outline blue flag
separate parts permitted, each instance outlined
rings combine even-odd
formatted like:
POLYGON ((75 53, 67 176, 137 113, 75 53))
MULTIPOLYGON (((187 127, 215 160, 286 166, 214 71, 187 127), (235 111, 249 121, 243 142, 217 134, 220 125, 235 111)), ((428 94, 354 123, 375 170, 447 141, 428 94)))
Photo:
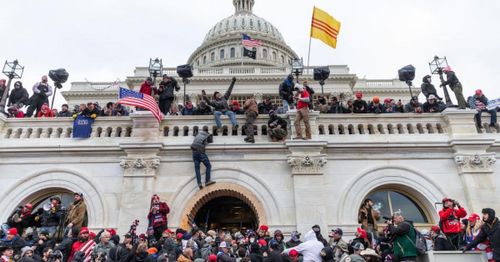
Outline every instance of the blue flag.
POLYGON ((92 125, 94 121, 94 119, 84 116, 78 115, 76 119, 74 120, 73 131, 73 138, 89 138, 92 132, 92 125))

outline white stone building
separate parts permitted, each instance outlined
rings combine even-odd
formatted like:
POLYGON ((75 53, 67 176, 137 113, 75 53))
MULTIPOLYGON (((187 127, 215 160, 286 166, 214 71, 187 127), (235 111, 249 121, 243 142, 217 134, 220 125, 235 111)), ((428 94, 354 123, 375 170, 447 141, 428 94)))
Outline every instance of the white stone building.
MULTIPOLYGON (((158 124, 148 112, 137 112, 128 117, 100 117, 94 124, 91 138, 83 140, 72 139, 72 119, 6 119, 0 116, 0 180, 2 187, 0 194, 0 221, 4 221, 18 205, 28 202, 40 204, 54 194, 62 195, 66 205, 70 202, 65 198, 69 192, 83 192, 88 208, 88 224, 91 229, 113 227, 124 233, 135 218, 141 219, 140 229, 144 231, 151 196, 156 193, 170 205, 171 211, 168 217, 170 227, 188 226, 188 214, 201 224, 208 222, 209 227, 234 227, 267 224, 274 229, 307 231, 313 224, 319 224, 323 230, 340 227, 350 234, 355 231, 359 206, 367 196, 381 204, 381 212, 385 215, 399 208, 420 227, 438 223, 437 210, 443 197, 448 196, 461 202, 469 212, 480 212, 483 207, 500 208, 500 166, 495 164, 500 146, 500 136, 495 132, 479 133, 473 121, 474 111, 449 109, 440 114, 322 115, 311 113, 312 141, 288 141, 284 144, 269 142, 266 128, 267 116, 260 116, 256 124, 258 128, 255 144, 244 144, 241 127, 236 133, 225 132, 217 136, 207 150, 213 166, 212 175, 217 184, 198 190, 195 180, 190 145, 196 132, 201 129, 211 130, 214 125, 213 116, 168 117, 158 124)), ((204 42, 188 60, 195 65, 195 75, 186 93, 195 101, 200 90, 215 91, 226 87, 231 77, 238 76, 234 97, 240 99, 253 94, 263 97, 277 95, 277 86, 290 71, 288 64, 273 58, 272 51, 288 60, 297 57, 274 26, 252 14, 253 0, 233 0, 237 12, 211 29, 204 42), (247 32, 267 43, 268 59, 259 49, 259 59, 252 61, 241 58, 240 32, 247 32), (231 57, 231 48, 235 48, 235 58, 231 57), (209 58, 214 51, 216 57, 213 61, 209 58), (220 50, 224 50, 224 58, 220 59, 220 50), (205 55, 209 61, 202 63, 205 55)), ((325 87, 325 93, 350 96, 354 90, 361 90, 369 96, 401 98, 408 97, 407 86, 396 80, 360 80, 344 66, 331 66, 332 74, 325 87)), ((76 82, 64 96, 71 105, 92 101, 106 102, 116 100, 117 92, 109 83, 90 83, 76 82)), ((147 75, 147 69, 139 67, 123 84, 137 88, 147 75)), ((307 69, 303 77, 312 81, 311 69, 307 69)), ((293 123, 294 114, 283 116, 293 123)), ((175 74, 171 69, 165 69, 166 74, 175 74)), ((224 125, 229 125, 228 120, 223 118, 224 125)))

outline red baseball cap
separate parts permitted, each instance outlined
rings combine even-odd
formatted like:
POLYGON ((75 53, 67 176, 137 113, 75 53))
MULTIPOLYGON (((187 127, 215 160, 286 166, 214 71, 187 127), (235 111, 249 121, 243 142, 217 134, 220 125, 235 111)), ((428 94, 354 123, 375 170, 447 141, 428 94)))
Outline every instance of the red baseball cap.
POLYGON ((17 228, 10 228, 7 233, 9 235, 17 235, 18 233, 17 228))
POLYGON ((431 231, 436 232, 434 233, 439 233, 441 230, 439 226, 437 225, 435 225, 431 227, 431 231))
POLYGON ((360 236, 360 238, 366 239, 367 237, 367 232, 361 228, 357 228, 357 232, 360 236))
POLYGON ((289 256, 292 257, 296 257, 300 254, 294 249, 291 249, 289 253, 289 256))

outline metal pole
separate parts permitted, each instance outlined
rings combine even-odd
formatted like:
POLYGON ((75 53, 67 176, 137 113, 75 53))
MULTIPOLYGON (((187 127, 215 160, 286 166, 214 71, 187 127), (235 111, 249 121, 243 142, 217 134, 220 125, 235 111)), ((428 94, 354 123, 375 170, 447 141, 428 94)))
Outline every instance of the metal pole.
MULTIPOLYGON (((453 106, 453 104, 450 97, 448 92, 447 87, 446 85, 441 86, 443 87, 444 94, 445 96, 446 104, 448 107, 453 106)), ((440 77, 441 83, 444 84, 445 82, 443 75, 442 69, 438 71, 440 77)))
POLYGON ((183 79, 184 86, 183 99, 183 106, 185 106, 186 102, 186 79, 183 79))
POLYGON ((0 112, 5 112, 5 109, 7 101, 8 94, 10 90, 10 86, 13 78, 13 74, 11 73, 8 77, 9 81, 8 79, 7 85, 5 88, 4 92, 0 101, 0 112))
POLYGON ((310 57, 311 49, 312 37, 310 37, 309 48, 308 54, 307 67, 311 66, 310 65, 310 57))
POLYGON ((52 99, 50 108, 53 109, 54 102, 57 90, 58 89, 57 86, 54 86, 54 90, 52 99))

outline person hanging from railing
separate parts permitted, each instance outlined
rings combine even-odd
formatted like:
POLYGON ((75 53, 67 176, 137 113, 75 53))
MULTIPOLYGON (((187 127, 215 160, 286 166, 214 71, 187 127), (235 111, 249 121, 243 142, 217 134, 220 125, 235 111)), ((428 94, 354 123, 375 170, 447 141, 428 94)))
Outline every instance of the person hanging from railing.
POLYGON ((222 124, 220 119, 222 115, 228 116, 232 124, 233 130, 237 130, 238 125, 235 113, 230 110, 227 100, 228 100, 231 94, 234 87, 236 80, 234 76, 229 87, 224 95, 217 91, 213 93, 212 101, 207 96, 205 90, 202 90, 202 97, 206 103, 214 108, 214 114, 216 125, 217 125, 218 133, 222 130, 222 124))
POLYGON ((201 130, 195 137, 191 147, 193 159, 196 178, 199 189, 203 188, 201 181, 200 164, 202 163, 206 166, 205 186, 213 185, 215 182, 211 180, 211 164, 209 159, 205 152, 207 144, 212 143, 213 141, 213 136, 207 132, 201 130))

